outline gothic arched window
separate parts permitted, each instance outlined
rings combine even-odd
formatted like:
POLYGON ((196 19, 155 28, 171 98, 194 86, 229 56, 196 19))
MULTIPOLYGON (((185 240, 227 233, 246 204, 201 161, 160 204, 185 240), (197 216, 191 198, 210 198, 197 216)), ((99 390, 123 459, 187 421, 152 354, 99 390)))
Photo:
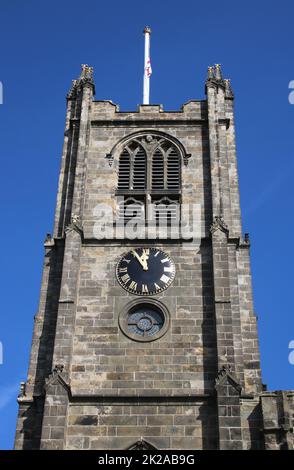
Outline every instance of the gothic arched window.
MULTIPOLYGON (((155 214, 155 220, 158 224, 159 217, 165 216, 169 223, 176 219, 179 215, 181 184, 181 154, 178 147, 174 143, 168 139, 159 135, 153 135, 149 134, 135 137, 124 145, 119 157, 117 194, 124 197, 123 201, 119 205, 119 218, 122 219, 122 214, 126 215, 126 208, 130 197, 136 197, 136 202, 142 206, 142 211, 146 214, 155 214), (151 203, 156 208, 152 211, 147 209, 151 203)), ((126 221, 130 220, 130 215, 124 220, 126 221)))

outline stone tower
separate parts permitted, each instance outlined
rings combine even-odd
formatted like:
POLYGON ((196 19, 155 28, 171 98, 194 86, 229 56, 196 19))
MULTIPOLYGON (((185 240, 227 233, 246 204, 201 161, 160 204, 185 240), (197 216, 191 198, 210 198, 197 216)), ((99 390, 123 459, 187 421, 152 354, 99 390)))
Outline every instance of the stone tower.
POLYGON ((136 112, 122 112, 110 101, 94 100, 93 69, 85 65, 67 96, 66 122, 53 235, 47 234, 39 310, 36 314, 28 377, 21 387, 15 449, 270 449, 293 448, 293 392, 265 392, 261 380, 258 340, 252 297, 248 235, 242 236, 235 141, 233 94, 229 80, 223 80, 220 66, 209 67, 205 88, 206 100, 190 100, 178 111, 164 111, 161 105, 140 105, 136 112), (134 230, 127 234, 128 224, 134 230))

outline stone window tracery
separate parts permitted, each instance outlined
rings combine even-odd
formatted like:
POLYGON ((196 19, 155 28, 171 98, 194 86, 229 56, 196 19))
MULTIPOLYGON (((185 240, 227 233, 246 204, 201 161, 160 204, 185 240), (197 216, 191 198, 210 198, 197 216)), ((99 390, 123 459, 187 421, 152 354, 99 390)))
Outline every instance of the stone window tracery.
POLYGON ((127 205, 131 202, 141 208, 143 218, 149 217, 153 217, 154 222, 158 225, 160 217, 165 217, 169 223, 179 216, 181 184, 181 155, 179 150, 174 143, 163 136, 150 134, 136 137, 135 137, 124 145, 119 157, 117 194, 122 197, 118 205, 119 220, 130 221, 131 215, 126 213, 127 205))

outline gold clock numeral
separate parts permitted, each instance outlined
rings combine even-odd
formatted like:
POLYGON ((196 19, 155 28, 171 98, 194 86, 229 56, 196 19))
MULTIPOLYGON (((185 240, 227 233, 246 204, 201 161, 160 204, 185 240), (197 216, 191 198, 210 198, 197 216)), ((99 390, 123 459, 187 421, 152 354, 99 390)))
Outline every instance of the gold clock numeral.
POLYGON ((165 258, 161 260, 161 263, 165 263, 170 262, 169 258, 165 258))
POLYGON ((160 291, 161 289, 159 285, 155 283, 154 282, 155 289, 156 291, 160 291))
POLYGON ((142 293, 149 293, 148 286, 144 284, 142 284, 142 293))
POLYGON ((127 273, 127 269, 129 268, 126 267, 120 267, 119 269, 119 273, 127 273))
POLYGON ((167 276, 163 274, 160 279, 163 283, 167 284, 170 280, 171 279, 167 276))
POLYGON ((130 259, 122 258, 122 262, 123 261, 129 264, 131 260, 130 259))
POLYGON ((154 257, 157 257, 159 255, 160 251, 157 251, 154 255, 154 257))
POLYGON ((137 283, 134 281, 132 281, 129 286, 129 288, 133 290, 137 290, 137 283))
POLYGON ((128 274, 124 274, 121 278, 121 280, 125 283, 129 282, 130 280, 130 276, 128 274))

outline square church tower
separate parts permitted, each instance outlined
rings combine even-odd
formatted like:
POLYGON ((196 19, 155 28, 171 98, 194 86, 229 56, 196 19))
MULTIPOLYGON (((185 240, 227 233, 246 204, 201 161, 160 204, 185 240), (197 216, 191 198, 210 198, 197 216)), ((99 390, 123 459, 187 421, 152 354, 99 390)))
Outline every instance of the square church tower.
POLYGON ((223 80, 220 66, 209 67, 205 86, 206 100, 190 100, 178 111, 165 111, 161 105, 140 105, 136 112, 122 112, 110 101, 94 100, 93 69, 85 65, 67 96, 66 121, 53 236, 47 234, 39 309, 36 315, 28 376, 21 386, 15 449, 293 449, 292 418, 294 410, 293 392, 266 392, 262 386, 257 331, 252 296, 248 235, 242 235, 235 140, 234 97, 229 80, 223 80))

